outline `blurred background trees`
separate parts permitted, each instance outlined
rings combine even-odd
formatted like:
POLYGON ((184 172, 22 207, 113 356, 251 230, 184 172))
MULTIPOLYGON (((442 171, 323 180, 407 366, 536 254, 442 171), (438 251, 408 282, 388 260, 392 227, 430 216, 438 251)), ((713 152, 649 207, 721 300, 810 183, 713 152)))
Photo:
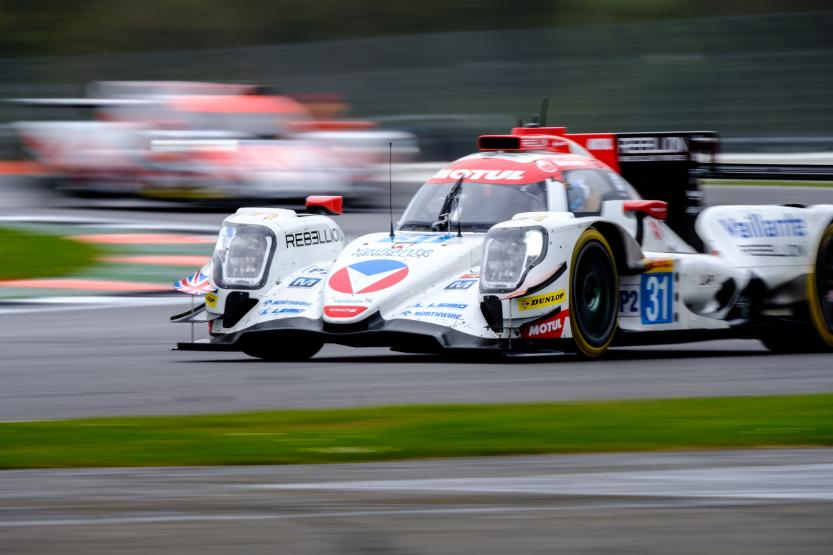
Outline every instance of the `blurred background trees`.
POLYGON ((829 0, 641 0, 423 0, 416 1, 394 0, 251 0, 232 2, 228 0, 146 0, 131 2, 100 0, 4 0, 0 6, 0 57, 55 55, 200 48, 212 48, 437 32, 545 27, 715 16, 748 15, 789 11, 810 11, 830 8, 829 0))
MULTIPOLYGON (((308 0, 144 0, 136 3, 95 0, 0 0, 0 98, 86 96, 90 83, 102 80, 183 80, 262 84, 297 98, 328 94, 351 108, 350 116, 375 118, 387 125, 445 137, 453 133, 469 140, 479 132, 500 130, 535 111, 543 97, 551 98, 551 121, 582 131, 669 129, 713 129, 723 133, 725 147, 747 150, 765 145, 755 137, 774 137, 773 148, 833 148, 833 7, 828 0, 477 0, 308 0)), ((0 145, 14 134, 2 123, 18 120, 84 118, 89 114, 30 110, 0 102, 0 145)))

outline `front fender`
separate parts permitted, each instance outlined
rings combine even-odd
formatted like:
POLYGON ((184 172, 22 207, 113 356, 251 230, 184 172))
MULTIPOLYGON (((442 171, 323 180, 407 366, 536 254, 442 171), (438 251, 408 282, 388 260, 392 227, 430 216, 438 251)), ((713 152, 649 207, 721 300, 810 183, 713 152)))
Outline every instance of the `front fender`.
MULTIPOLYGON (((507 327, 513 327, 519 321, 523 322, 546 315, 559 307, 567 309, 570 267, 574 247, 581 235, 589 228, 595 228, 605 237, 614 252, 617 266, 621 274, 639 273, 644 269, 642 251, 633 238, 616 223, 601 217, 575 218, 571 213, 557 212, 523 213, 492 228, 514 228, 535 227, 543 229, 547 235, 547 247, 545 257, 529 270, 521 283, 515 290, 497 295, 501 303, 502 314, 507 327)), ((491 294, 487 292, 481 292, 481 303, 491 294)))

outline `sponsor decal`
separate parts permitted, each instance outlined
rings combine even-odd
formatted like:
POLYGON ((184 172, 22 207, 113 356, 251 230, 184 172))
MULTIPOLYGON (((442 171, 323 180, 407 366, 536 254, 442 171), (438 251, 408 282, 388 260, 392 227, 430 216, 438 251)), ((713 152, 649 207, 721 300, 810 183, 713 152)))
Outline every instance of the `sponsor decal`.
POLYGON ((673 272, 674 260, 672 259, 652 259, 646 261, 645 266, 645 273, 668 272, 673 272))
POLYGON ((459 179, 461 178, 474 180, 497 181, 505 180, 508 181, 518 181, 523 179, 526 172, 518 170, 490 170, 480 169, 476 170, 462 169, 443 169, 436 173, 432 179, 459 179))
POLYGON ((297 308, 276 308, 271 310, 271 313, 268 309, 259 311, 259 315, 268 315, 289 314, 302 313, 305 309, 297 308))
POLYGON ((563 302, 565 299, 565 292, 563 289, 554 292, 537 295, 535 296, 525 297, 518 300, 518 306, 521 311, 533 310, 557 304, 563 302))
POLYGON ((807 224, 803 219, 787 214, 779 218, 769 219, 758 213, 751 213, 735 218, 718 219, 718 221, 726 232, 732 237, 747 238, 801 237, 807 236, 807 224))
POLYGON ((388 236, 381 238, 376 242, 380 243, 410 244, 435 243, 443 243, 450 240, 455 236, 447 234, 415 234, 413 235, 396 235, 392 238, 388 236))
POLYGON ((763 257, 798 257, 807 255, 807 250, 803 245, 793 244, 782 245, 764 244, 743 244, 738 246, 741 251, 748 256, 763 257))
POLYGON ((462 311, 468 306, 467 304, 453 303, 440 303, 430 303, 426 305, 416 303, 401 313, 402 317, 414 316, 415 317, 427 317, 448 319, 459 320, 463 320, 463 315, 458 313, 448 311, 462 311))
POLYGON ((308 302, 284 299, 264 299, 261 304, 262 308, 257 312, 260 316, 293 313, 303 313, 306 308, 312 305, 308 302))
POLYGON ((566 145, 566 142, 563 138, 551 137, 524 137, 520 139, 520 148, 525 149, 543 149, 554 148, 566 145))
POLYGON ((214 293, 209 293, 205 295, 205 305, 211 308, 216 308, 218 300, 218 296, 214 293))
POLYGON ((292 301, 288 299, 266 299, 260 304, 264 307, 257 312, 261 316, 265 316, 271 314, 297 314, 307 309, 302 307, 309 307, 311 304, 303 301, 292 301))
POLYGON ((453 281, 446 286, 445 289, 454 290, 464 290, 468 289, 478 281, 475 279, 462 279, 453 281))
POLYGON ((323 307, 324 314, 332 318, 350 318, 362 313, 367 310, 367 306, 345 305, 327 305, 323 307))
POLYGON ((350 298, 339 298, 331 299, 330 303, 331 302, 335 304, 358 304, 356 303, 363 304, 369 304, 372 302, 372 298, 360 298, 352 297, 350 298))
POLYGON ((423 310, 421 311, 414 311, 412 315, 419 317, 428 317, 448 319, 458 320, 462 320, 462 314, 441 311, 429 310, 423 310))
POLYGON ((478 273, 468 273, 460 276, 458 277, 461 279, 476 278, 480 278, 480 274, 478 273))
POLYGON ((619 155, 617 159, 621 162, 655 162, 659 161, 666 162, 674 162, 672 161, 684 162, 689 160, 687 152, 683 154, 675 154, 635 155, 630 156, 626 155, 619 155))
POLYGON ((521 148, 546 148, 549 144, 548 140, 544 138, 523 138, 520 142, 521 148))
POLYGON ((338 292, 352 294, 372 293, 386 289, 400 283, 409 273, 408 265, 396 260, 380 259, 357 262, 340 269, 331 275, 328 282, 330 289, 338 292))
POLYGON ((610 138, 589 138, 586 143, 588 150, 613 150, 613 140, 610 138))
POLYGON ((417 303, 411 306, 415 308, 440 308, 460 310, 464 310, 468 306, 467 304, 453 303, 431 303, 427 305, 417 303))
POLYGON ((674 136, 669 136, 653 137, 648 136, 644 137, 619 137, 618 144, 619 154, 665 154, 688 153, 688 146, 684 137, 674 136))
POLYGON ((311 303, 303 301, 292 300, 284 299, 265 299, 262 303, 263 306, 278 305, 286 305, 307 306, 311 306, 311 303))
POLYGON ((359 258, 366 257, 380 257, 403 258, 425 258, 431 256, 435 251, 431 249, 419 248, 408 248, 401 244, 398 247, 395 243, 392 247, 378 248, 360 247, 351 253, 351 256, 359 258))
POLYGON ((307 274, 320 275, 328 275, 329 269, 325 267, 317 266, 311 266, 303 270, 303 273, 307 274))
POLYGON ((546 160, 537 160, 535 163, 538 168, 542 171, 550 173, 554 173, 558 171, 558 167, 550 161, 546 160))
POLYGON ((548 339, 561 338, 565 325, 566 319, 569 315, 569 310, 562 310, 556 314, 547 318, 523 325, 521 328, 521 336, 530 339, 548 339))
POLYGON ((294 279, 289 285, 289 287, 296 287, 309 288, 313 287, 321 281, 321 278, 304 276, 301 276, 294 279))
POLYGON ((698 285, 701 287, 705 287, 712 286, 716 284, 716 274, 701 274, 698 279, 698 285))
POLYGON ((337 242, 342 241, 344 237, 338 228, 321 228, 303 232, 298 232, 285 235, 286 248, 295 247, 300 247, 337 242))

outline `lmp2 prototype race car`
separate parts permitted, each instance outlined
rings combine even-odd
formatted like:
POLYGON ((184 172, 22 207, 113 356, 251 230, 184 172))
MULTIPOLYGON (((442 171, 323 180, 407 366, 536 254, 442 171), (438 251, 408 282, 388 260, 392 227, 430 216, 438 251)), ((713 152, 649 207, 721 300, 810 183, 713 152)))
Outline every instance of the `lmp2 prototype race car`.
MULTIPOLYGON (((493 350, 506 353, 548 351, 574 352, 589 358, 602 356, 610 346, 670 343, 722 338, 757 338, 777 353, 833 349, 833 206, 717 206, 702 210, 689 172, 716 151, 717 135, 711 132, 567 134, 566 129, 530 124, 503 135, 480 136, 478 153, 461 158, 436 173, 417 191, 394 231, 364 235, 346 245, 344 233, 330 217, 269 208, 244 208, 224 220, 212 262, 179 287, 205 296, 205 304, 171 319, 180 322, 209 322, 210 338, 178 345, 180 349, 241 351, 257 358, 279 361, 309 359, 326 343, 354 346, 384 346, 400 352, 434 353, 449 350, 493 350)), ((311 198, 308 206, 340 212, 339 197, 311 198)))

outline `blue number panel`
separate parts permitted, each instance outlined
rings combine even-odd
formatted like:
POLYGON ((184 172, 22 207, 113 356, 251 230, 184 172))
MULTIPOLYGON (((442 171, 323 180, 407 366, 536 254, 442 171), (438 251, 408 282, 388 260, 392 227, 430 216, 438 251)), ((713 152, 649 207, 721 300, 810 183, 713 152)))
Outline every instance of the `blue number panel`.
POLYGON ((640 294, 640 315, 642 324, 661 324, 673 322, 673 301, 674 297, 673 286, 673 273, 649 273, 641 275, 640 294))

